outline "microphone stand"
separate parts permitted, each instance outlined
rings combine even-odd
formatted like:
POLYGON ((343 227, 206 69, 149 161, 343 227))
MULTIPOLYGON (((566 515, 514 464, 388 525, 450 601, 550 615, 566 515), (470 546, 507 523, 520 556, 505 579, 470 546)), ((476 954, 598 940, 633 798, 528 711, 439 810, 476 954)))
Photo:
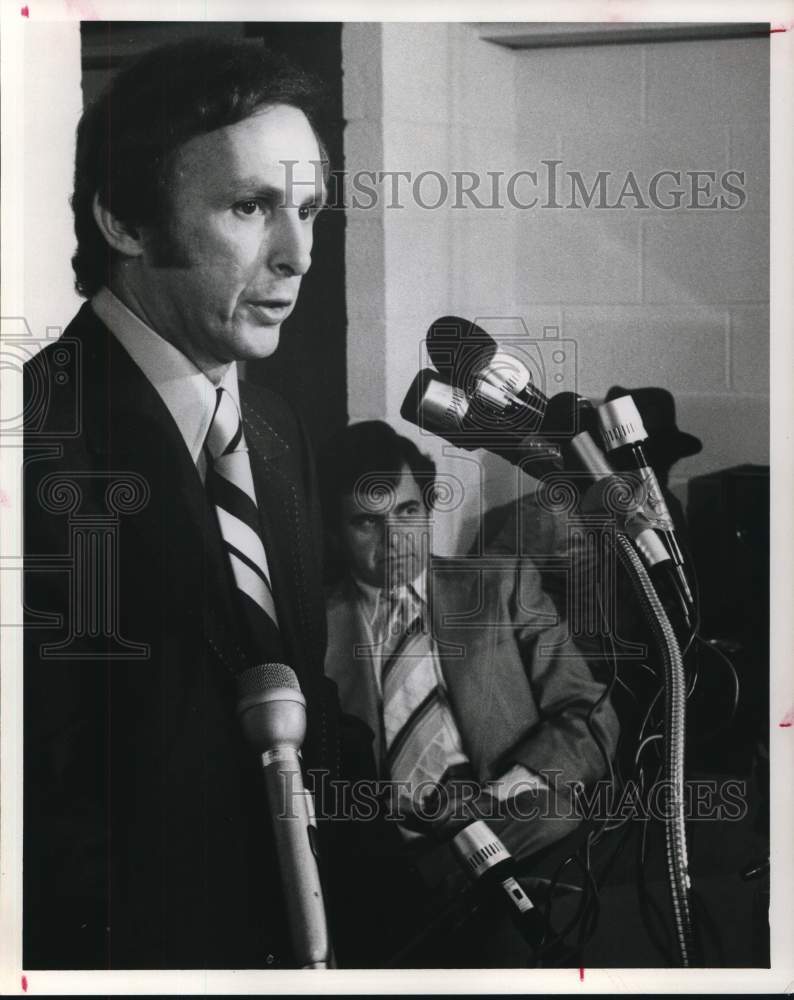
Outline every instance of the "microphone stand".
POLYGON ((617 538, 617 555, 633 583, 645 618, 656 640, 663 659, 665 698, 664 762, 664 780, 672 791, 672 809, 665 809, 664 816, 668 882, 674 915, 677 944, 682 967, 690 967, 694 946, 691 907, 684 809, 684 749, 686 702, 686 688, 682 655, 672 626, 647 572, 628 538, 619 534, 617 538))
MULTIPOLYGON (((648 565, 656 568, 669 562, 670 556, 649 519, 642 516, 625 519, 616 536, 617 554, 635 589, 644 615, 657 642, 664 663, 665 688, 664 776, 673 794, 673 811, 667 810, 665 816, 668 879, 676 927, 677 943, 682 966, 689 967, 693 938, 684 815, 684 743, 686 696, 682 654, 673 627, 652 581, 637 553, 638 548, 648 565)), ((462 389, 445 383, 432 371, 424 370, 417 376, 407 394, 400 412, 404 418, 469 450, 484 447, 520 467, 524 465, 520 437, 514 433, 511 442, 496 443, 493 429, 486 434, 472 408, 472 401, 462 389)), ((570 474, 572 465, 587 471, 594 481, 590 492, 598 501, 600 487, 608 490, 615 473, 587 430, 568 436, 555 455, 545 455, 544 459, 558 472, 560 460, 570 474)), ((561 394, 549 403, 564 415, 572 407, 590 417, 588 404, 571 394, 561 394)), ((687 603, 682 596, 684 622, 689 623, 687 603)))

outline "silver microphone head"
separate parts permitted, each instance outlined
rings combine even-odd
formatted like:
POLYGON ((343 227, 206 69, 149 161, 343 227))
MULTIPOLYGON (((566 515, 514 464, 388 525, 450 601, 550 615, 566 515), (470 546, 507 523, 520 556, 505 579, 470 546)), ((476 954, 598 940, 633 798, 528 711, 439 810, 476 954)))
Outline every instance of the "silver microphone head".
POLYGON ((531 376, 529 371, 523 363, 506 352, 497 352, 489 360, 486 366, 482 368, 478 376, 481 381, 485 382, 508 397, 514 396, 524 391, 531 382, 531 376))
POLYGON ((418 373, 409 389, 401 408, 401 417, 432 433, 443 435, 462 431, 470 403, 463 390, 444 381, 430 370, 426 369, 418 373))
POLYGON ((299 750, 304 740, 306 729, 306 703, 295 672, 287 665, 280 663, 264 663, 251 668, 238 675, 237 680, 238 703, 237 710, 246 738, 253 748, 262 753, 277 746, 287 746, 299 750))
POLYGON ((598 410, 604 444, 609 452, 626 445, 636 443, 646 440, 648 436, 633 397, 629 395, 625 395, 599 405, 598 410))
POLYGON ((490 869, 501 862, 510 860, 512 856, 498 837, 492 832, 484 821, 476 820, 465 827, 456 834, 451 843, 454 852, 471 879, 477 879, 490 869))

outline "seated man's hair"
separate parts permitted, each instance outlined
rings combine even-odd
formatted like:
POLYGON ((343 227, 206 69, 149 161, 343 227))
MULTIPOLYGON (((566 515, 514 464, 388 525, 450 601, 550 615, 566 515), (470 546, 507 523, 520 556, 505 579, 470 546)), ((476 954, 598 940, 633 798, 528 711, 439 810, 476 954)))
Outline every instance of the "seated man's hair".
POLYGON ((317 128, 324 100, 319 83, 281 56, 266 49, 260 41, 239 41, 202 37, 156 47, 117 74, 102 93, 83 113, 77 132, 73 207, 78 248, 72 260, 77 291, 88 298, 109 281, 114 255, 96 225, 91 207, 96 192, 102 205, 131 228, 162 222, 167 211, 170 168, 175 152, 192 137, 243 121, 264 105, 287 104, 303 111, 315 132, 323 160, 328 158, 317 128))
POLYGON ((396 484, 404 467, 408 467, 422 492, 427 508, 432 506, 436 471, 434 462, 429 456, 421 452, 411 440, 399 434, 384 421, 366 421, 349 426, 338 432, 322 450, 322 456, 319 463, 321 498, 326 529, 332 533, 337 529, 340 500, 344 495, 353 494, 359 485, 376 475, 378 485, 391 486, 396 484))

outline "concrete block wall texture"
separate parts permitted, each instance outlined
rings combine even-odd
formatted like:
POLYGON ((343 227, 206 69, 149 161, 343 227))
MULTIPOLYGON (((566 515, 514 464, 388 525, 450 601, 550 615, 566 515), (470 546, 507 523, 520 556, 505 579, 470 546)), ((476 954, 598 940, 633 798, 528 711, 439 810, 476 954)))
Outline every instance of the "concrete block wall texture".
POLYGON ((524 100, 518 109, 528 159, 542 160, 559 148, 560 171, 580 171, 591 187, 598 171, 611 171, 615 184, 609 203, 614 204, 628 170, 635 174, 648 209, 629 196, 622 209, 584 208, 540 212, 541 219, 521 219, 517 240, 517 267, 531 255, 536 265, 528 270, 527 299, 562 305, 562 332, 578 343, 580 391, 598 398, 616 381, 625 386, 660 385, 675 393, 679 426, 703 439, 703 451, 674 467, 673 486, 683 499, 688 477, 732 464, 768 462, 769 329, 768 324, 768 167, 769 45, 765 38, 524 51, 518 54, 517 71, 524 100), (649 180, 661 170, 681 171, 687 193, 678 209, 658 208, 647 195, 649 180), (741 200, 719 184, 729 170, 744 171, 742 190, 741 208, 720 207, 720 195, 733 206, 741 200), (714 172, 698 182, 706 192, 693 197, 687 171, 714 172), (686 207, 694 202, 717 207, 686 207))
MULTIPOLYGON (((703 439, 703 453, 678 463, 671 484, 683 500, 689 476, 735 464, 768 461, 768 43, 766 38, 510 50, 485 42, 472 24, 346 25, 343 34, 346 85, 359 93, 345 112, 368 115, 368 125, 383 138, 381 163, 359 161, 353 141, 346 150, 346 169, 436 171, 451 180, 455 171, 471 171, 483 179, 479 197, 487 199, 487 172, 537 171, 538 185, 525 176, 514 188, 514 201, 545 200, 544 171, 557 169, 560 208, 507 206, 503 181, 500 208, 454 208, 452 193, 437 209, 418 206, 409 187, 402 187, 401 210, 381 204, 366 213, 377 233, 370 267, 357 276, 348 251, 348 309, 352 317, 364 301, 383 318, 382 397, 372 391, 374 350, 357 357, 352 345, 365 343, 364 333, 351 328, 349 399, 351 418, 383 417, 411 436, 420 434, 398 416, 404 392, 421 363, 423 338, 429 323, 442 314, 523 317, 532 338, 552 324, 576 344, 578 390, 599 399, 612 384, 665 386, 677 396, 679 426, 703 439), (636 177, 641 197, 624 196, 622 208, 586 207, 581 190, 572 209, 569 174, 578 171, 589 192, 601 171, 607 171, 605 204, 615 204, 629 171, 636 177), (685 195, 678 209, 657 208, 647 193, 652 176, 662 170, 681 171, 685 195), (741 197, 721 185, 728 170, 744 171, 741 197), (714 172, 714 180, 701 174, 703 193, 693 197, 687 171, 714 172), (359 357, 366 357, 368 387, 360 387, 359 357), (382 285, 368 278, 382 262, 382 285), (686 207, 711 202, 716 194, 716 208, 686 207)), ((447 449, 435 438, 421 442, 470 492, 461 509, 437 520, 445 550, 465 550, 478 504, 506 498, 517 486, 514 473, 500 462, 447 449)), ((675 185, 669 174, 658 181, 658 200, 668 200, 675 185)), ((420 195, 431 203, 439 191, 428 179, 420 195)))
POLYGON ((516 85, 512 55, 482 42, 467 26, 445 24, 346 24, 343 30, 343 62, 345 89, 345 165, 349 175, 361 171, 410 171, 413 177, 428 172, 414 199, 410 184, 399 180, 396 199, 389 181, 379 187, 377 204, 349 209, 346 257, 348 316, 348 405, 350 420, 385 418, 436 458, 440 475, 453 498, 448 512, 439 512, 435 519, 435 550, 449 554, 459 549, 461 525, 482 509, 485 484, 481 454, 473 455, 447 446, 404 421, 398 414, 407 389, 418 370, 427 364, 422 343, 429 324, 443 313, 475 309, 501 316, 506 304, 512 309, 513 266, 509 261, 516 240, 513 213, 499 212, 487 220, 451 208, 449 202, 437 209, 425 208, 439 200, 439 188, 430 171, 449 179, 452 170, 503 170, 505 155, 512 162, 515 130, 511 95, 516 85), (381 323, 368 330, 357 317, 377 315, 381 323), (369 235, 371 242, 361 245, 360 238, 369 235))

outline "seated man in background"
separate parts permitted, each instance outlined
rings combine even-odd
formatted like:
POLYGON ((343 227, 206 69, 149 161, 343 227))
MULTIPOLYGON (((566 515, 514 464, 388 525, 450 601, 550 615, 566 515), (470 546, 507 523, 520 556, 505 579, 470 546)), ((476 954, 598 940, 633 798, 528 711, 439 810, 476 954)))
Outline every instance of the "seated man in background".
MULTIPOLYGON (((579 783, 588 785, 609 773, 619 728, 604 686, 595 681, 540 584, 538 573, 529 559, 501 556, 493 560, 432 557, 429 540, 435 477, 434 462, 383 422, 371 421, 346 428, 326 447, 321 470, 321 489, 329 552, 340 573, 328 596, 328 649, 325 672, 338 684, 342 708, 372 732, 372 759, 358 765, 357 775, 392 783, 398 818, 379 842, 381 867, 405 893, 414 891, 399 872, 418 872, 439 898, 446 897, 464 881, 447 843, 473 815, 482 816, 516 859, 534 855, 575 831, 579 824, 572 789, 579 783)), ((370 896, 386 896, 393 911, 394 896, 369 882, 370 896)), ((417 898, 406 904, 416 927, 417 898)))

